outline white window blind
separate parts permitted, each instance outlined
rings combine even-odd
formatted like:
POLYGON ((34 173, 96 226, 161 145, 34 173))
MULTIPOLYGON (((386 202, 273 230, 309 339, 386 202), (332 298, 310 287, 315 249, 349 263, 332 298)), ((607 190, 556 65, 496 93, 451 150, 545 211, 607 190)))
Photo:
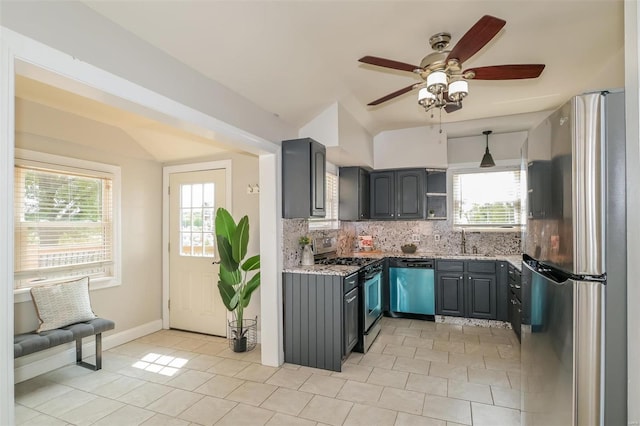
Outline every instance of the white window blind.
POLYGON ((503 170, 488 172, 453 172, 453 211, 454 225, 462 226, 466 225, 491 227, 518 226, 523 224, 520 174, 520 170, 503 170))
POLYGON ((114 247, 113 176, 109 173, 28 161, 17 160, 15 168, 14 194, 15 258, 15 288, 23 288, 76 276, 104 277, 113 275, 114 247))
POLYGON ((328 172, 326 175, 325 209, 325 218, 309 218, 309 229, 337 229, 339 225, 338 218, 339 193, 338 190, 338 175, 334 173, 328 172))

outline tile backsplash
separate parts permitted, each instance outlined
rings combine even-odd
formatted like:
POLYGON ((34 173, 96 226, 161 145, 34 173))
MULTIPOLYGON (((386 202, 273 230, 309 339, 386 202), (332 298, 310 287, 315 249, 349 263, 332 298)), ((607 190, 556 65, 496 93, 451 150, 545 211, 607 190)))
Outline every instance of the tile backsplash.
MULTIPOLYGON (((304 219, 283 219, 283 256, 285 268, 299 265, 301 256, 301 249, 298 243, 298 238, 303 235, 309 235, 313 237, 328 236, 336 236, 338 240, 338 255, 346 256, 352 253, 357 247, 357 236, 364 235, 372 235, 374 243, 374 250, 389 252, 400 251, 401 245, 413 242, 418 246, 418 252, 456 255, 461 253, 461 232, 453 229, 450 222, 445 220, 383 221, 340 222, 340 230, 322 231, 308 231, 308 221, 304 219), (417 236, 418 242, 414 242, 413 236, 417 236), (435 240, 438 235, 440 240, 435 240)), ((521 253, 521 232, 471 232, 466 232, 466 253, 473 253, 474 247, 479 255, 517 255, 521 253)))

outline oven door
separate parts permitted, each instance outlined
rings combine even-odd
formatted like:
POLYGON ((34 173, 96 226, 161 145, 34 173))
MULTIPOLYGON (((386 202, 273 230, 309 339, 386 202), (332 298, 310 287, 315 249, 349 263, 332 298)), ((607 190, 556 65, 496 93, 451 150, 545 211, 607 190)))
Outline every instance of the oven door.
POLYGON ((382 314, 382 293, 381 289, 382 279, 382 275, 379 271, 369 276, 365 276, 363 288, 363 300, 364 332, 366 333, 370 328, 382 314))

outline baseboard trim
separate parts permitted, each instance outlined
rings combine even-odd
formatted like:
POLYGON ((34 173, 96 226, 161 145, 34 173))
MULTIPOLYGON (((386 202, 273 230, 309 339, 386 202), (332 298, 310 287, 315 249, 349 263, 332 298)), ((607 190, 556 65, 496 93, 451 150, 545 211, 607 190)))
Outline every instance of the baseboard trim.
MULTIPOLYGON (((14 368, 14 383, 19 383, 61 367, 66 365, 75 363, 75 341, 65 345, 63 345, 19 358, 21 365, 14 368), (59 348, 66 348, 60 352, 59 348), (59 352, 54 352, 57 347, 59 352), (46 354, 51 351, 51 356, 46 354)), ((118 346, 162 329, 162 320, 159 319, 142 325, 103 337, 102 342, 103 351, 118 346)), ((83 354, 84 358, 95 356, 95 340, 87 338, 85 344, 83 341, 83 354)))

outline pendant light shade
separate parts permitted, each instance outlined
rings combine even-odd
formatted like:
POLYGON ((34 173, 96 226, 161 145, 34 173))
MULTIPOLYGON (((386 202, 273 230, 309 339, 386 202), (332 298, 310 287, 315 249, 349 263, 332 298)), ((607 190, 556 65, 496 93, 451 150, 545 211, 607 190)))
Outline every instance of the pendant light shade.
POLYGON ((483 131, 483 134, 486 135, 486 148, 485 153, 481 161, 480 166, 482 168, 490 167, 494 167, 495 163, 489 151, 488 144, 488 138, 492 131, 488 130, 487 131, 483 131))

